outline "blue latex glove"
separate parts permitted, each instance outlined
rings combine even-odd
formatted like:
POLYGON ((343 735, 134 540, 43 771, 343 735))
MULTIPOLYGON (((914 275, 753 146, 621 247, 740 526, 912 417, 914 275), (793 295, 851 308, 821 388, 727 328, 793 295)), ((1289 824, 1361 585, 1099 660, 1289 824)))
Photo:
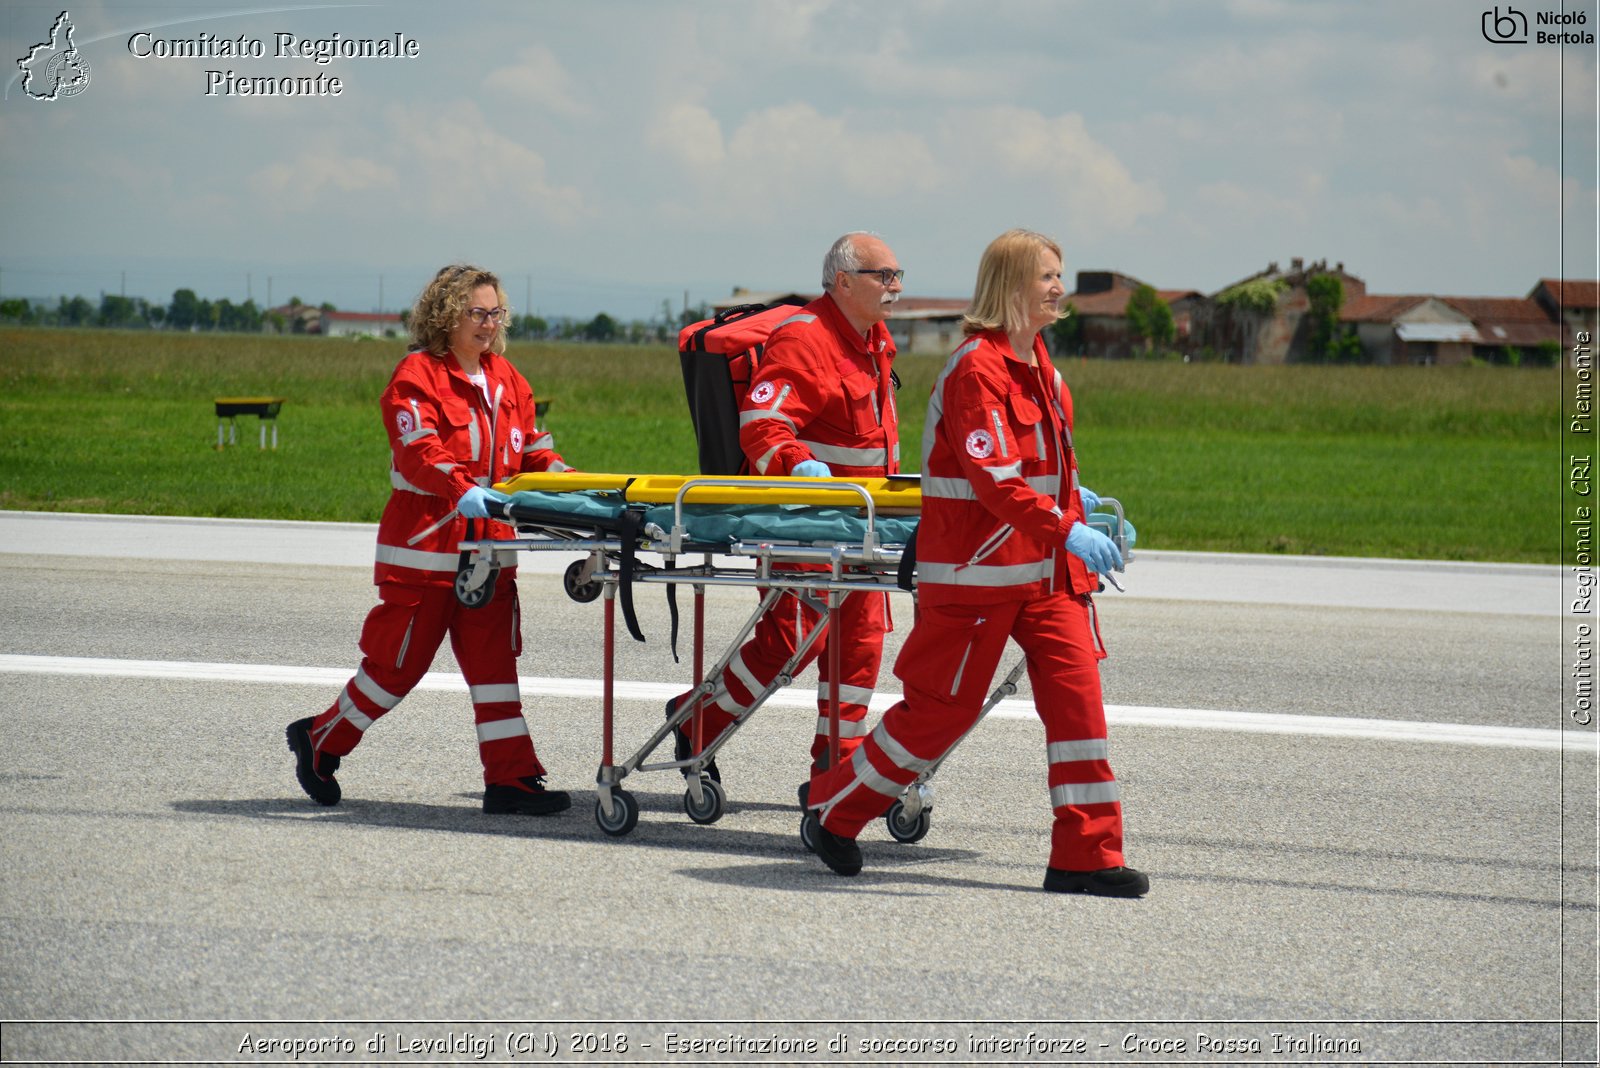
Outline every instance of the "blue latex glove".
POLYGON ((1078 492, 1085 516, 1094 513, 1099 506, 1101 500, 1098 494, 1086 487, 1078 486, 1078 492))
POLYGON ((825 463, 810 458, 797 464, 791 469, 791 475, 801 477, 831 477, 831 470, 825 463))
POLYGON ((502 504, 509 500, 507 496, 495 490, 474 486, 458 500, 457 509, 461 516, 471 519, 489 518, 488 507, 492 504, 502 504))
POLYGON ((1122 569, 1123 561, 1114 541, 1103 533, 1081 522, 1077 522, 1072 526, 1066 541, 1067 550, 1080 558, 1092 572, 1103 574, 1122 569))

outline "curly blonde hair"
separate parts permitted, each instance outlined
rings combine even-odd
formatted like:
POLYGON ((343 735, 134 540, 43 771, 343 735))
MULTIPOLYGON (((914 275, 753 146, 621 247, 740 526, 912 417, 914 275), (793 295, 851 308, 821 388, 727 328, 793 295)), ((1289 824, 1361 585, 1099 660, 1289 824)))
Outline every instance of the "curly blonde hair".
POLYGON ((962 326, 965 336, 997 329, 1009 332, 1024 328, 1028 321, 1023 294, 1024 287, 1035 279, 1041 251, 1049 250, 1061 259, 1060 245, 1045 235, 1022 229, 1012 229, 995 238, 985 250, 980 260, 973 299, 963 318, 962 326))
POLYGON ((488 285, 495 289, 497 305, 507 311, 498 326, 492 347, 495 352, 504 352, 510 308, 498 276, 474 265, 456 264, 441 268, 418 297, 408 319, 413 351, 425 350, 441 356, 449 350, 451 333, 469 306, 473 292, 481 286, 488 285))

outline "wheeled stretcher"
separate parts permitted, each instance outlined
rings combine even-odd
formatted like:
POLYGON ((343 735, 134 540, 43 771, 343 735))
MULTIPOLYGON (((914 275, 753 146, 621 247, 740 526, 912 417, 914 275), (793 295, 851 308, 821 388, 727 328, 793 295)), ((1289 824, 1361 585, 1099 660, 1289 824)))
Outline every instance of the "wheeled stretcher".
MULTIPOLYGON (((511 497, 490 513, 516 526, 517 538, 464 540, 455 591, 464 605, 482 604, 493 592, 495 574, 524 551, 581 553, 564 571, 563 588, 580 603, 604 597, 601 757, 595 811, 596 822, 607 835, 626 836, 637 824, 640 806, 622 784, 630 773, 677 771, 685 777, 684 811, 698 824, 720 820, 727 800, 722 785, 703 772, 721 747, 774 693, 787 686, 850 592, 913 590, 914 533, 921 506, 918 476, 863 480, 561 473, 520 475, 495 487, 511 497), (636 752, 618 761, 614 726, 615 614, 619 600, 630 635, 643 641, 632 604, 638 584, 665 584, 677 649, 676 587, 686 583, 693 589, 693 688, 636 752), (694 737, 688 759, 654 759, 655 752, 688 722, 765 612, 787 592, 817 610, 818 623, 801 636, 793 656, 739 718, 707 744, 694 737), (762 600, 708 671, 705 664, 705 589, 709 586, 744 586, 762 590, 762 600)), ((891 836, 904 843, 920 840, 930 829, 933 767, 916 780, 885 817, 891 836)), ((1134 538, 1117 501, 1105 497, 1093 521, 1118 542, 1126 560, 1134 538)), ((829 761, 839 760, 837 662, 829 702, 829 761)), ((1019 663, 985 703, 984 714, 1016 690, 1023 664, 1019 663)))

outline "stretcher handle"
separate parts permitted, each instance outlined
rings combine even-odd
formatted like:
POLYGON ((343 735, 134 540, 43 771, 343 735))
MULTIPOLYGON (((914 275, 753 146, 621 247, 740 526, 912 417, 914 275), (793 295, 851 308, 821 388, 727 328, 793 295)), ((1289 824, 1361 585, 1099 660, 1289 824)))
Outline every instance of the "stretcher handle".
POLYGON ((683 522, 682 512, 688 492, 697 487, 714 486, 784 490, 793 490, 798 483, 812 489, 835 490, 842 492, 852 491, 861 497, 866 510, 866 530, 863 540, 863 548, 870 552, 876 549, 875 524, 875 508, 871 493, 864 487, 849 481, 833 479, 809 479, 798 480, 794 478, 772 479, 694 477, 685 480, 676 493, 674 499, 674 526, 671 536, 671 550, 678 553, 687 534, 683 522))

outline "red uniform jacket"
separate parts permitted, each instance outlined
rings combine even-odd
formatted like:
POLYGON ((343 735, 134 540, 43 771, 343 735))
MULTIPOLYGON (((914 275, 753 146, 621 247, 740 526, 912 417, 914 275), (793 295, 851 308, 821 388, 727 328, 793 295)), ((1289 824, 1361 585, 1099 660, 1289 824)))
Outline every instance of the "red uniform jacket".
MULTIPOLYGON (((473 485, 488 486, 523 471, 560 471, 568 468, 553 448, 550 436, 536 428, 535 398, 525 378, 500 354, 485 353, 480 362, 487 381, 487 398, 467 377, 452 353, 441 357, 424 351, 409 353, 397 367, 381 398, 382 416, 392 449, 392 493, 379 523, 374 580, 450 585, 457 569, 459 543, 467 537, 467 520, 455 514, 456 502, 473 485)), ((482 538, 514 538, 514 528, 504 523, 479 519, 474 534, 482 538)))
POLYGON ((812 458, 827 464, 835 476, 880 477, 899 471, 899 439, 891 371, 896 348, 884 323, 875 323, 865 338, 855 330, 829 294, 822 295, 779 325, 771 334, 740 411, 740 442, 754 474, 773 476, 788 475, 796 464, 812 458))
POLYGON ((922 509, 917 545, 917 586, 922 603, 966 603, 1032 599, 1056 591, 1090 593, 1098 586, 1082 562, 1064 548, 1072 524, 1084 519, 1071 440, 1072 406, 1069 391, 1049 360, 1043 341, 1035 338, 1036 369, 1014 354, 1004 332, 992 331, 976 335, 957 349, 933 389, 924 430, 921 485, 922 509))

